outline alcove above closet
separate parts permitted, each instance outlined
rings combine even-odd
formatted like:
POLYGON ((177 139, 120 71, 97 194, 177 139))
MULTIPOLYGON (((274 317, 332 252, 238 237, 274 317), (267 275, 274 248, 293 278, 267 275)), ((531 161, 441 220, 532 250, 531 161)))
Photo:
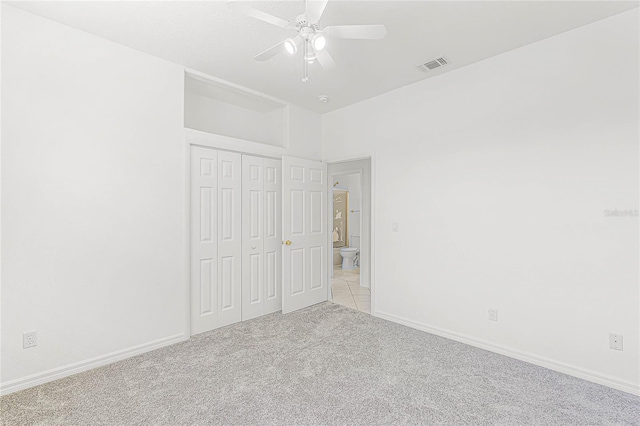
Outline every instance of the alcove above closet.
POLYGON ((225 84, 219 83, 192 73, 186 72, 185 77, 184 108, 184 127, 214 134, 260 143, 277 147, 287 147, 288 140, 289 113, 287 104, 270 99, 264 96, 225 84))

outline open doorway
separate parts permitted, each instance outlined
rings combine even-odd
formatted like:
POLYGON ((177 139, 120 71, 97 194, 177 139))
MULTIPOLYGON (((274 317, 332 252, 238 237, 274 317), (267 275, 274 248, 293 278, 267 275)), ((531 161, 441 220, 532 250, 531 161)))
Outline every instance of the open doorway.
POLYGON ((329 163, 328 172, 330 188, 329 199, 330 213, 328 222, 330 226, 329 234, 330 238, 331 283, 329 299, 334 302, 362 312, 371 313, 371 252, 370 248, 371 210, 371 174, 370 159, 329 163))

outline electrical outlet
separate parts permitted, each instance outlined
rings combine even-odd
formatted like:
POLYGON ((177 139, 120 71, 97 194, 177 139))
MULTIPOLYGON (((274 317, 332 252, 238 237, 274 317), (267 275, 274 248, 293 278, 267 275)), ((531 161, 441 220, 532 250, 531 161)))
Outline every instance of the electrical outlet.
POLYGON ((611 333, 610 332, 609 339, 609 343, 610 349, 612 349, 622 351, 623 349, 623 337, 624 336, 611 333))
POLYGON ((23 333, 23 348, 28 348, 37 346, 37 332, 35 331, 31 331, 33 332, 29 332, 23 333))
POLYGON ((398 232, 399 225, 398 222, 393 222, 392 225, 392 232, 398 232))
POLYGON ((489 308, 488 313, 488 319, 492 321, 498 321, 498 309, 496 308, 489 308))

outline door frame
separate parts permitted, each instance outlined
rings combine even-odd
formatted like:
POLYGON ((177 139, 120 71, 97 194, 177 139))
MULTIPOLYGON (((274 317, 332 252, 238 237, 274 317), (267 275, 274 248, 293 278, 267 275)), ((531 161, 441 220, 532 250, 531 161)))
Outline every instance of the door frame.
POLYGON ((184 139, 183 154, 185 163, 184 186, 185 197, 184 202, 184 218, 185 222, 184 233, 184 287, 184 321, 183 328, 184 340, 188 340, 192 336, 191 331, 191 209, 191 146, 199 146, 218 150, 281 160, 283 155, 286 155, 286 149, 282 148, 230 137, 208 133, 187 128, 184 128, 184 139))
MULTIPOLYGON (((332 226, 333 222, 329 219, 332 217, 332 207, 333 203, 332 196, 333 174, 329 172, 329 167, 336 164, 352 162, 362 160, 370 160, 370 210, 369 214, 370 220, 369 252, 370 272, 371 315, 376 317, 375 290, 375 243, 375 169, 376 163, 374 154, 364 154, 364 155, 352 157, 326 160, 327 166, 327 209, 329 214, 327 224, 328 259, 332 259, 328 263, 327 278, 328 296, 327 300, 332 301, 331 292, 331 281, 333 273, 333 255, 332 226)), ((345 174, 360 173, 361 179, 361 186, 363 185, 362 170, 355 167, 352 170, 342 171, 338 174, 345 174)))

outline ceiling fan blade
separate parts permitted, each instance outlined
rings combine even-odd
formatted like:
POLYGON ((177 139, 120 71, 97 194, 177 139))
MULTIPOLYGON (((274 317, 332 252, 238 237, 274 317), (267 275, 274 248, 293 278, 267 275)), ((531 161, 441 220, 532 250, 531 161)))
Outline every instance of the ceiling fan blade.
POLYGON ((327 70, 331 70, 336 68, 336 64, 333 58, 329 53, 326 48, 315 52, 318 63, 322 66, 323 69, 327 70))
POLYGON ((309 22, 316 25, 319 21, 326 7, 328 0, 306 0, 306 9, 305 13, 309 22))
POLYGON ((228 0, 227 4, 232 10, 277 26, 282 28, 286 28, 289 24, 289 22, 283 19, 267 13, 252 7, 242 1, 228 0))
POLYGON ((255 56, 255 59, 259 61, 265 61, 272 58, 277 55, 284 52, 285 51, 284 46, 285 41, 283 41, 273 46, 261 53, 255 56))
POLYGON ((325 35, 329 37, 351 39, 381 39, 385 37, 387 33, 386 27, 383 25, 346 25, 342 26, 331 26, 325 27, 322 31, 325 35))

